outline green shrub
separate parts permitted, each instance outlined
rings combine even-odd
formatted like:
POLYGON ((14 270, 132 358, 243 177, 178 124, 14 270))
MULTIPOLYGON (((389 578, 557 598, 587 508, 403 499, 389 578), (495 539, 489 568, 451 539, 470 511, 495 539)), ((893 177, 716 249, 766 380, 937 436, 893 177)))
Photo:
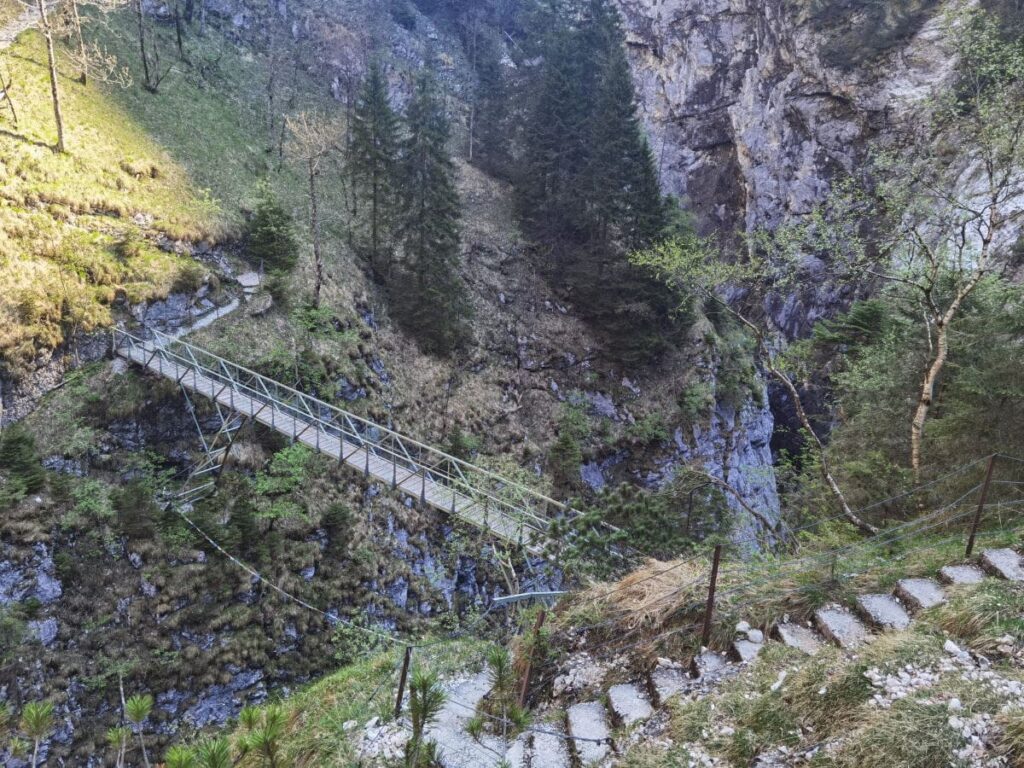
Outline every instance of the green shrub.
POLYGON ((25 623, 6 609, 0 609, 0 662, 5 662, 12 657, 25 637, 25 623))
POLYGON ((677 403, 684 419, 690 426, 699 422, 715 405, 714 388, 711 383, 703 381, 696 381, 684 387, 677 397, 677 403))
POLYGON ((267 182, 261 182, 258 191, 258 200, 254 213, 246 225, 244 235, 249 253, 253 259, 260 262, 268 272, 292 270, 298 260, 298 248, 294 233, 292 218, 280 205, 267 182))
POLYGON ((267 471, 258 473, 255 482, 255 490, 258 495, 280 495, 290 493, 298 489, 305 481, 312 457, 310 450, 304 444, 296 443, 286 447, 273 455, 267 471))
POLYGON ((469 460, 479 451, 480 445, 480 439, 469 433, 463 431, 460 427, 456 426, 449 436, 445 444, 445 451, 450 454, 458 458, 465 460, 469 460))
POLYGON ((583 444, 591 435, 591 428, 585 411, 581 404, 567 404, 564 407, 557 427, 558 437, 550 449, 548 456, 548 465, 556 484, 568 488, 578 487, 580 480, 579 472, 583 459, 583 444))
POLYGON ((0 503, 3 503, 3 496, 7 496, 7 502, 18 501, 22 495, 41 491, 45 484, 45 472, 42 467, 33 437, 21 425, 13 425, 0 432, 0 479, 6 478, 7 482, 0 486, 0 503), (3 492, 7 486, 7 494, 3 492))
POLYGON ((658 442, 663 442, 669 440, 669 429, 660 413, 653 413, 645 416, 630 426, 626 432, 626 436, 631 442, 642 445, 647 445, 658 442))
POLYGON ((117 243, 114 248, 116 256, 123 261, 131 261, 142 256, 146 246, 145 240, 140 235, 137 230, 132 229, 127 231, 117 243))

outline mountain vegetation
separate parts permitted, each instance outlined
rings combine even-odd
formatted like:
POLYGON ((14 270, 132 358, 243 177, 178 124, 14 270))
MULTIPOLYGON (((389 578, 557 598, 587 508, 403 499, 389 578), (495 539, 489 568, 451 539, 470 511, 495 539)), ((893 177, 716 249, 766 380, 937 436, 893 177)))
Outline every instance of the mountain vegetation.
MULTIPOLYGON (((699 173, 730 175, 771 143, 804 145, 800 130, 739 144, 681 111, 657 134, 644 62, 677 56, 680 78, 719 59, 644 38, 648 10, 602 0, 340 0, 331 4, 57 2, 0 3, 0 423, 0 762, 208 768, 317 765, 454 766, 450 747, 547 749, 554 766, 585 765, 589 743, 622 766, 703 765, 968 766, 968 747, 1005 766, 1024 764, 1024 629, 1016 570, 955 590, 857 652, 830 647, 811 657, 763 641, 779 624, 806 627, 831 606, 854 606, 995 550, 1023 569, 1017 516, 1024 482, 1024 328, 1020 272, 1024 224, 1024 37, 1014 4, 811 2, 778 6, 836 83, 879 79, 878 93, 911 97, 913 108, 862 113, 870 137, 854 163, 801 154, 799 195, 780 185, 770 223, 736 231, 772 178, 719 218, 698 216, 694 199, 665 193, 701 163, 692 145, 722 149, 721 164, 699 173), (183 377, 151 376, 110 349, 113 329, 138 335, 137 349, 186 361, 198 348, 242 366, 238 388, 259 403, 266 375, 295 400, 262 419, 198 395, 183 377), (646 726, 615 714, 607 737, 577 737, 571 707, 616 707, 612 687, 643 681, 641 700, 657 690, 656 674, 688 680, 684 698, 657 695, 646 726), (707 650, 736 653, 737 632, 764 649, 715 681, 689 675, 707 650), (942 48, 945 70, 929 80, 911 50, 912 78, 878 72, 923 40, 942 48)), ((733 97, 725 120, 745 121, 744 81, 730 68, 715 86, 733 97)), ((768 32, 753 55, 737 37, 730 62, 772 69, 768 32)), ((819 93, 809 86, 800 95, 854 113, 864 104, 819 93)), ((212 361, 210 377, 227 386, 230 366, 212 361)))

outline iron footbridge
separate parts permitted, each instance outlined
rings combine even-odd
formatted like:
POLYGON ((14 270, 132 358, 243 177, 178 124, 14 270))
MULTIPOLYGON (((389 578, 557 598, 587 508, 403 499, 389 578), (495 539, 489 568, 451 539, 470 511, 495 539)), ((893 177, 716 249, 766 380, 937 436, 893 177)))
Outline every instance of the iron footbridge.
POLYGON ((191 502, 213 491, 217 476, 229 456, 232 437, 245 419, 257 422, 402 493, 509 543, 539 555, 545 550, 552 521, 574 518, 578 513, 559 501, 424 443, 280 383, 170 335, 154 331, 147 339, 117 328, 113 332, 113 352, 117 356, 177 383, 187 395, 196 394, 213 402, 220 417, 220 429, 212 439, 202 438, 206 457, 193 471, 182 497, 191 502))

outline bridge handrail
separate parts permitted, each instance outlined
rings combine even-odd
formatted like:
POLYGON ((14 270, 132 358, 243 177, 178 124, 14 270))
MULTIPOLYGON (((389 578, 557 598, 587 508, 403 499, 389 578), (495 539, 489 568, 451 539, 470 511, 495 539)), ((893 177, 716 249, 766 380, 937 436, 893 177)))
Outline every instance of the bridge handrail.
MULTIPOLYGON (((223 367, 226 373, 233 370, 255 379, 267 389, 283 390, 304 404, 314 404, 336 414, 353 425, 350 435, 356 443, 372 450, 376 454, 384 453, 394 457, 393 463, 408 461, 418 465, 421 471, 439 474, 454 491, 461 485, 469 491, 468 496, 478 494, 513 511, 515 516, 526 516, 545 528, 552 522, 528 509, 519 507, 470 481, 466 474, 481 476, 505 489, 510 490, 534 502, 553 507, 571 519, 581 514, 571 507, 527 486, 517 483, 420 441, 312 396, 162 332, 153 331, 154 341, 149 341, 120 328, 113 328, 115 352, 126 344, 159 354, 188 367, 198 368, 222 381, 226 377, 201 361, 204 357, 223 367), (436 467, 431 468, 408 454, 406 446, 414 447, 418 452, 451 464, 458 472, 458 477, 436 467), (355 423, 390 437, 401 447, 405 456, 378 441, 374 441, 354 428, 355 423), (176 353, 169 347, 182 347, 190 357, 176 353)), ((275 406, 309 420, 333 427, 345 434, 344 426, 333 421, 329 422, 317 413, 302 411, 293 405, 276 397, 269 391, 261 392, 227 374, 226 384, 253 393, 259 401, 271 400, 275 406)), ((615 531, 613 526, 604 523, 606 528, 615 531)))

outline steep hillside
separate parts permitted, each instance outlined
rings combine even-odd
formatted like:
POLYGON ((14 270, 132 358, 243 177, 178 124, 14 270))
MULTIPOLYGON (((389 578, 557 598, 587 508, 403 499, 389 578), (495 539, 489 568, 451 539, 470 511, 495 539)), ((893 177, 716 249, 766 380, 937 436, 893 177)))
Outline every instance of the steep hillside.
POLYGON ((499 0, 319 0, 55 5, 52 10, 67 152, 57 152, 45 40, 0 0, 0 47, 1 74, 18 113, 0 111, 0 761, 21 768, 34 747, 52 765, 350 766, 580 768, 586 765, 882 765, 904 768, 1021 763, 1020 535, 1024 341, 1018 234, 1024 214, 1024 44, 1011 3, 992 15, 930 1, 887 10, 876 3, 774 0, 760 5, 589 0, 563 5, 499 0), (181 349, 163 331, 306 394, 304 424, 340 408, 375 423, 323 433, 364 451, 360 471, 255 418, 242 419, 110 352, 111 328, 137 333, 146 352, 181 349), (558 499, 542 505, 548 546, 491 536, 487 514, 526 489, 558 499), (401 468, 474 501, 482 525, 396 487, 401 468), (391 456, 391 482, 370 476, 371 448, 392 428, 443 451, 391 456), (233 438, 206 494, 182 498, 213 434, 233 438), (702 640, 711 557, 723 552, 715 613, 702 640), (74 13, 81 11, 91 63, 86 85, 79 78, 74 13), (490 472, 488 496, 449 469, 462 460, 490 472), (978 585, 933 585, 942 566, 968 565, 978 585), (908 577, 944 602, 927 609, 899 584, 908 577), (819 648, 848 631, 874 639, 861 647, 819 648), (962 538, 977 509, 982 526, 968 564, 962 538), (413 659, 407 700, 395 701, 403 660, 413 659), (784 647, 792 636, 813 640, 813 658, 784 647), (427 333, 447 323, 444 344, 427 333))
MULTIPOLYGON (((202 447, 187 405, 176 389, 104 360, 112 322, 176 331, 243 296, 235 278, 253 268, 240 237, 264 175, 294 220, 303 255, 285 287, 262 293, 192 337, 197 344, 548 490, 548 451, 560 422, 572 421, 578 452, 559 468, 572 490, 593 492, 624 479, 659 486, 691 453, 689 434, 699 435, 701 454, 730 473, 770 465, 765 422, 746 410, 736 430, 731 424, 746 395, 726 400, 710 425, 704 419, 717 353, 706 342, 708 327, 695 327, 692 347, 680 348, 655 368, 627 371, 604 353, 593 332, 535 273, 513 219, 510 188, 461 160, 457 166, 463 213, 464 273, 478 320, 470 347, 452 362, 426 356, 389 322, 387 302, 350 249, 343 216, 347 193, 340 167, 329 165, 323 186, 324 234, 330 254, 321 310, 304 303, 311 285, 305 180, 287 145, 277 152, 282 126, 267 104, 266 84, 277 61, 226 14, 212 15, 206 36, 188 36, 188 61, 176 61, 155 94, 142 88, 131 16, 118 14, 86 24, 87 32, 131 71, 132 83, 75 82, 69 60, 61 66, 68 154, 54 155, 41 37, 28 31, 7 51, 20 123, 1 136, 5 162, 4 252, 5 362, 2 391, 5 425, 16 420, 36 444, 31 458, 48 468, 42 485, 20 486, 4 466, 0 605, 6 634, 5 689, 16 707, 29 698, 52 698, 63 725, 48 748, 54 759, 80 761, 104 751, 104 731, 117 723, 120 692, 154 692, 160 744, 237 714, 241 706, 319 675, 367 649, 325 617, 311 618, 226 562, 181 520, 152 500, 155 490, 175 490, 202 447), (690 386, 699 400, 684 410, 678 400, 690 386), (759 447, 735 449, 746 429, 759 447)), ((501 561, 474 535, 363 484, 358 478, 258 430, 244 432, 220 492, 196 511, 205 529, 292 594, 368 625, 405 630, 467 622, 495 591, 512 591, 501 561)), ((341 112, 316 68, 296 65, 275 98, 291 100, 289 108, 341 112)), ((174 56, 172 29, 154 26, 165 56, 174 56)), ((754 471, 755 487, 773 504, 774 485, 754 471)), ((216 432, 215 414, 200 404, 199 425, 216 432)), ((394 32, 396 46, 430 37, 394 32)), ((396 94, 403 99, 401 57, 394 69, 396 94)), ((446 82, 458 93, 455 58, 446 82)))
MULTIPOLYGON (((440 766, 455 768, 474 766, 754 766, 1013 766, 1024 757, 1019 721, 1024 711, 1024 631, 1021 621, 1021 556, 998 546, 1019 541, 1020 527, 985 531, 980 565, 963 564, 961 542, 935 535, 915 535, 911 544, 888 539, 835 549, 820 541, 807 541, 798 558, 726 566, 709 650, 698 646, 689 616, 698 616, 690 581, 708 568, 707 561, 654 563, 619 582, 598 586, 557 605, 546 625, 533 608, 521 617, 515 672, 506 671, 500 633, 489 644, 467 639, 423 643, 413 649, 413 668, 432 675, 443 702, 423 731, 440 766), (827 579, 808 561, 839 559, 845 582, 827 579), (527 657, 533 662, 527 708, 516 703, 527 657)), ((286 765, 400 765, 417 738, 417 699, 397 721, 392 710, 402 657, 400 647, 344 669, 283 703, 250 713, 218 742, 245 765, 264 765, 254 745, 270 721, 279 721, 268 753, 286 765)))

